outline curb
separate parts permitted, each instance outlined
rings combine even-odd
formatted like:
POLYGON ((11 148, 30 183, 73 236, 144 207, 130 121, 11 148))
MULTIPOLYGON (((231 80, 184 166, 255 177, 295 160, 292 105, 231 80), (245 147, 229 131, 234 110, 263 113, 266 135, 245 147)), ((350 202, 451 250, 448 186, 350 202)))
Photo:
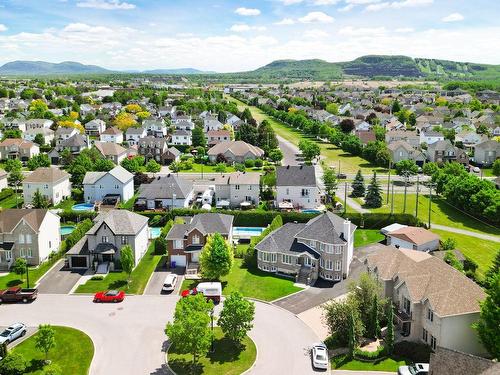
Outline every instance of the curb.
POLYGON ((64 262, 64 258, 61 258, 55 262, 44 274, 40 277, 34 285, 35 288, 39 288, 38 287, 43 279, 45 278, 47 274, 53 270, 57 265, 58 263, 62 261, 64 262))
POLYGON ((273 303, 273 304, 277 302, 285 299, 303 292, 309 289, 310 287, 311 286, 306 286, 306 287, 301 289, 301 290, 295 292, 282 297, 280 297, 274 300, 273 300, 269 302, 273 303))

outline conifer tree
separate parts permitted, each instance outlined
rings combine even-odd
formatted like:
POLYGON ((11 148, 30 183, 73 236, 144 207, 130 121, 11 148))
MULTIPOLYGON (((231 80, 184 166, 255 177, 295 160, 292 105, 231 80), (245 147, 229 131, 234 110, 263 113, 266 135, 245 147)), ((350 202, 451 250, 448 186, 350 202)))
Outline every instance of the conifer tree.
POLYGON ((376 177, 376 172, 374 172, 372 179, 369 185, 368 186, 366 195, 365 200, 366 206, 373 208, 378 208, 382 206, 382 202, 381 189, 376 177))
POLYGON ((364 179, 361 173, 361 170, 358 170, 358 171, 353 182, 351 186, 353 190, 351 195, 353 196, 351 197, 364 197, 365 193, 365 188, 364 179))

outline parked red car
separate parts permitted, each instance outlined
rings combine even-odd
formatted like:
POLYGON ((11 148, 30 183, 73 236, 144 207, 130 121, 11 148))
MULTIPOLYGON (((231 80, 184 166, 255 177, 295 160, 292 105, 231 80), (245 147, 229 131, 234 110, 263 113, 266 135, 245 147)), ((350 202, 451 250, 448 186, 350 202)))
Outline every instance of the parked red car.
POLYGON ((96 293, 94 297, 94 302, 121 302, 123 301, 125 297, 125 293, 123 291, 111 290, 107 290, 109 291, 100 292, 96 293))
POLYGON ((183 290, 181 293, 181 297, 186 297, 190 295, 196 295, 197 293, 197 292, 196 288, 194 288, 190 290, 189 289, 183 290))

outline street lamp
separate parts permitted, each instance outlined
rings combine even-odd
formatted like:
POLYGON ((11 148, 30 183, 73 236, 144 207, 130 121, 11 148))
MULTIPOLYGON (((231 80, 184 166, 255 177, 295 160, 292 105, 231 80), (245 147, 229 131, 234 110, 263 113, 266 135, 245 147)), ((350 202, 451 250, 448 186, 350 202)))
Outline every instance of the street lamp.
POLYGON ((28 290, 30 286, 29 278, 29 274, 28 259, 27 255, 24 256, 26 263, 26 269, 27 285, 28 290))
POLYGON ((431 214, 432 196, 432 188, 436 186, 438 184, 431 182, 429 185, 429 203, 428 220, 428 227, 430 230, 431 226, 431 214))
POLYGON ((214 309, 212 308, 210 313, 211 321, 211 329, 212 333, 211 338, 211 353, 215 352, 214 351, 214 309))

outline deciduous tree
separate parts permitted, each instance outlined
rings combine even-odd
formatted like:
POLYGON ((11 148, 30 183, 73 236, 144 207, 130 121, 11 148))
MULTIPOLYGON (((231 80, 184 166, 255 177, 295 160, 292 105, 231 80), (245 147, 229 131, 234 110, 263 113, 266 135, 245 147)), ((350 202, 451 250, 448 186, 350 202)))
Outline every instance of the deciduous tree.
POLYGON ((130 281, 131 274, 133 270, 135 264, 134 255, 132 249, 129 245, 124 245, 120 250, 120 260, 123 271, 128 275, 128 281, 130 281))
POLYGON ((244 299, 240 292, 233 292, 224 302, 224 306, 218 320, 218 324, 221 328, 225 336, 229 338, 235 342, 240 343, 245 337, 248 331, 252 329, 253 325, 252 323, 255 315, 255 304, 248 300, 244 299))
POLYGON ((45 358, 47 361, 49 351, 55 347, 56 345, 55 330, 48 324, 46 325, 40 325, 37 333, 35 336, 35 345, 38 350, 45 354, 45 358))
POLYGON ((215 233, 212 235, 207 237, 207 240, 200 254, 200 261, 201 273, 205 279, 214 280, 218 280, 223 276, 228 275, 233 264, 233 250, 229 243, 219 233, 215 233))

